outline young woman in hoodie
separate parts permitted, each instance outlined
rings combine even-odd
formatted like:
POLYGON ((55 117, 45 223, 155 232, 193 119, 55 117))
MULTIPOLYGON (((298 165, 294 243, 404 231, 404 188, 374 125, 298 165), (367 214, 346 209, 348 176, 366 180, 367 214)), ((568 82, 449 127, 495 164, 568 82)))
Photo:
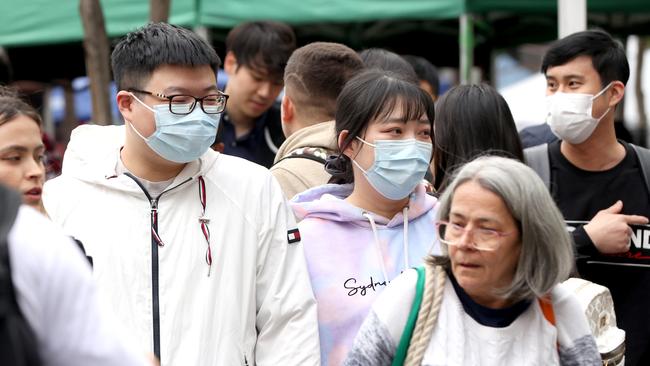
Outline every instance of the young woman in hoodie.
POLYGON ((408 268, 421 265, 426 254, 439 252, 435 232, 434 222, 437 200, 425 192, 423 179, 432 156, 432 126, 434 118, 434 109, 432 99, 416 85, 389 72, 369 69, 350 80, 337 98, 336 129, 338 137, 339 154, 328 159, 326 168, 333 176, 329 184, 308 190, 294 197, 292 207, 300 222, 299 228, 314 292, 317 300, 322 365, 340 365, 345 358, 356 334, 373 301, 392 279, 408 268))

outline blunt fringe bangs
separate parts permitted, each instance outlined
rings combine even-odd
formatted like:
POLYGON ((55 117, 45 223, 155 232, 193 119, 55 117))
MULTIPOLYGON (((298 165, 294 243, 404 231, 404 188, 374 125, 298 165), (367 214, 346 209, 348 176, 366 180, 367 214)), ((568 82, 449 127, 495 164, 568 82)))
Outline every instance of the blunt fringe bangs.
POLYGON ((376 69, 365 70, 350 80, 345 86, 337 99, 335 119, 335 127, 337 136, 344 130, 348 130, 348 135, 339 148, 339 153, 336 164, 332 163, 325 167, 333 176, 330 183, 353 183, 352 169, 350 160, 342 153, 357 136, 363 138, 368 125, 374 121, 380 121, 387 118, 396 108, 401 108, 403 112, 400 120, 405 123, 412 120, 418 120, 425 115, 432 128, 435 115, 434 103, 428 94, 417 85, 392 72, 376 69))
MULTIPOLYGON (((440 220, 448 220, 455 190, 461 185, 470 181, 478 183, 481 187, 494 193, 501 198, 517 223, 520 231, 521 252, 513 281, 509 287, 496 290, 496 295, 517 301, 524 299, 533 300, 547 294, 554 286, 568 278, 574 266, 574 255, 571 239, 566 229, 563 218, 546 187, 542 181, 533 170, 524 164, 513 159, 495 156, 482 156, 468 163, 458 170, 456 175, 446 191, 442 194, 438 214, 440 220)), ((440 257, 429 257, 427 261, 439 264, 449 265, 448 248, 441 243, 444 255, 440 257)))
POLYGON ((216 72, 221 63, 220 59, 213 48, 192 31, 177 26, 164 23, 150 23, 135 31, 128 34, 117 43, 111 55, 113 74, 118 90, 125 90, 131 88, 142 88, 156 68, 163 65, 172 65, 192 67, 208 65, 216 72))
POLYGON ((607 32, 600 30, 588 30, 572 34, 553 43, 550 48, 544 56, 542 61, 541 72, 545 74, 548 68, 563 65, 580 56, 587 56, 591 57, 593 67, 599 75, 601 80, 601 86, 603 87, 613 81, 620 81, 625 85, 630 77, 629 65, 623 45, 618 41, 614 40, 607 32))

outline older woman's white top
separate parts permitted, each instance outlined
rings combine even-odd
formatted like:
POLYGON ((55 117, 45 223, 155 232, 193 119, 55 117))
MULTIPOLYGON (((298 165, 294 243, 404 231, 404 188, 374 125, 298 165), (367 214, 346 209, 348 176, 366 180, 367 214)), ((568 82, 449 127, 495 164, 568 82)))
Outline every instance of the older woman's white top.
MULTIPOLYGON (((583 311, 573 294, 560 285, 554 287, 551 294, 556 323, 552 324, 546 319, 538 302, 532 302, 526 310, 508 326, 501 328, 485 326, 479 323, 466 313, 449 279, 445 283, 444 296, 438 318, 428 347, 425 352, 422 365, 596 365, 600 363, 600 356, 583 311)), ((407 319, 415 293, 417 274, 415 270, 408 270, 392 282, 373 305, 372 310, 359 331, 345 365, 390 365, 393 358, 407 319)))

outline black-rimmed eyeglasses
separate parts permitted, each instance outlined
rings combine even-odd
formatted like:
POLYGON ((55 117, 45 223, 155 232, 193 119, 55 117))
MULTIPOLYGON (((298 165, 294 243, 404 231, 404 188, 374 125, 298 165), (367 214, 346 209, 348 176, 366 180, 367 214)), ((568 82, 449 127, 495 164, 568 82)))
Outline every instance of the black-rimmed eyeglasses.
POLYGON ((221 93, 210 94, 200 98, 195 97, 191 95, 178 94, 172 95, 166 95, 159 93, 153 93, 148 91, 136 89, 129 89, 130 92, 142 93, 156 97, 161 99, 165 99, 169 101, 169 109, 171 113, 179 115, 185 115, 190 114, 198 103, 205 114, 217 114, 222 113, 225 108, 229 96, 227 94, 221 93))

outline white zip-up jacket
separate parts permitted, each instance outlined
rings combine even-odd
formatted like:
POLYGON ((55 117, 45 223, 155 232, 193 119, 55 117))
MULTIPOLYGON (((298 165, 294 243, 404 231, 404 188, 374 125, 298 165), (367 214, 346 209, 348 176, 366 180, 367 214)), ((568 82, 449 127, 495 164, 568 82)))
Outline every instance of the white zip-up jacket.
POLYGON ((298 234, 294 231, 295 221, 278 184, 265 168, 241 159, 209 151, 196 161, 189 163, 159 197, 150 200, 136 181, 124 174, 116 175, 116 167, 124 137, 124 127, 81 126, 74 131, 65 156, 62 175, 48 182, 44 190, 44 201, 47 212, 66 232, 82 242, 88 255, 93 258, 94 274, 103 301, 107 302, 138 340, 142 349, 160 351, 161 365, 316 365, 320 362, 316 307, 298 234), (206 260, 207 243, 199 218, 208 219, 212 258, 210 277, 206 260), (199 192, 199 176, 205 181, 206 208, 203 216, 199 192), (153 239, 155 227, 163 245, 153 239))

